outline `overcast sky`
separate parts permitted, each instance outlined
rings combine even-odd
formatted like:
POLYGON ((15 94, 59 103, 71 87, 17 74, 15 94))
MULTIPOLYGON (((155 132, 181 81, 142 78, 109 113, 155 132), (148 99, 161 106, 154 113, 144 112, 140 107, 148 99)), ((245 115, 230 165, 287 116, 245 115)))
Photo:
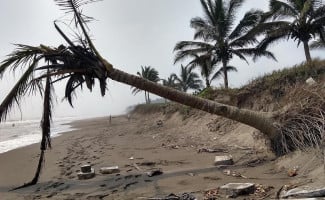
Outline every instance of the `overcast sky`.
MULTIPOLYGON (((106 0, 83 7, 84 13, 98 19, 90 24, 91 34, 95 44, 103 56, 117 68, 121 69, 133 74, 140 70, 141 66, 150 65, 158 70, 161 78, 166 78, 172 73, 179 73, 180 64, 173 65, 173 49, 177 41, 193 39, 193 31, 189 26, 190 19, 197 16, 203 16, 199 0, 106 0)), ((64 16, 64 12, 51 0, 0 0, 0 25, 1 29, 0 46, 0 61, 15 48, 12 44, 17 43, 33 45, 45 44, 51 46, 57 46, 64 42, 53 26, 53 21, 64 16)), ((54 112, 55 117, 71 116, 86 117, 102 116, 111 114, 115 115, 123 113, 128 106, 140 103, 144 101, 143 93, 133 96, 129 87, 109 80, 109 91, 103 99, 97 89, 91 93, 86 90, 78 93, 78 97, 74 102, 74 108, 70 107, 66 101, 62 101, 64 85, 56 85, 57 101, 54 112)), ((248 65, 242 61, 235 59, 230 63, 238 68, 238 72, 229 74, 230 87, 237 87, 243 85, 253 78, 275 70, 302 62, 305 58, 302 46, 298 48, 294 42, 282 42, 271 48, 279 62, 266 59, 260 59, 256 63, 252 62, 248 65)), ((29 97, 24 99, 22 106, 24 119, 35 118, 40 118, 42 109, 40 97, 29 97)), ((268 0, 247 0, 238 14, 237 19, 241 18, 245 12, 253 8, 259 8, 266 11, 268 6, 268 0)), ((0 101, 2 101, 9 90, 14 84, 13 78, 18 76, 7 72, 0 82, 0 101)), ((21 114, 15 109, 10 116, 11 120, 17 118, 21 114)), ((320 57, 321 53, 312 51, 312 57, 320 57)), ((213 86, 218 86, 224 82, 220 81, 213 82, 213 86)))

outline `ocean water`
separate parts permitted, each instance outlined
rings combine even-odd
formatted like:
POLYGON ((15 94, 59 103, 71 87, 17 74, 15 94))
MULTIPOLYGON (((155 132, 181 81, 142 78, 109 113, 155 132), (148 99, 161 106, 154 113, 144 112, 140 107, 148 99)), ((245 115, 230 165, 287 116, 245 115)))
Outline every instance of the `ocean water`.
MULTIPOLYGON (((2 153, 18 148, 32 144, 41 142, 41 135, 40 120, 25 120, 23 121, 11 121, 5 122, 0 124, 0 153, 2 153)), ((77 118, 67 117, 65 118, 58 118, 53 120, 51 130, 51 136, 52 138, 60 135, 61 133, 73 130, 70 125, 65 124, 79 119, 77 118)))

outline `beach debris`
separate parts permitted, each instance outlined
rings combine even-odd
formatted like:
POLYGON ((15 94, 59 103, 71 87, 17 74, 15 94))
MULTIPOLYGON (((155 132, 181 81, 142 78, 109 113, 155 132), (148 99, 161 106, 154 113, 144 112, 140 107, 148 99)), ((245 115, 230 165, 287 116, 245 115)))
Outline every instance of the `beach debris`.
POLYGON ((289 177, 293 177, 298 175, 299 166, 294 166, 296 167, 290 168, 287 172, 287 173, 289 177))
POLYGON ((137 163, 137 164, 141 166, 152 166, 156 165, 156 162, 150 161, 143 161, 145 162, 137 163))
POLYGON ((130 159, 128 160, 134 160, 134 157, 132 156, 128 158, 130 159))
POLYGON ((285 191, 281 194, 281 198, 310 198, 325 197, 325 187, 323 186, 319 188, 307 186, 301 186, 303 187, 299 187, 285 191))
POLYGON ((215 156, 214 166, 215 165, 232 165, 234 164, 233 159, 231 155, 226 155, 222 156, 215 156))
POLYGON ((211 153, 221 153, 219 152, 223 153, 227 153, 228 151, 224 149, 218 148, 212 148, 214 149, 210 148, 200 148, 198 151, 198 153, 204 153, 202 152, 211 153))
POLYGON ((219 186, 219 191, 225 194, 229 197, 234 198, 241 195, 245 195, 254 193, 255 189, 255 184, 253 183, 229 183, 220 187, 219 186))
POLYGON ((138 171, 142 172, 143 171, 135 162, 133 165, 138 171))
POLYGON ((154 169, 146 173, 148 177, 158 176, 159 175, 163 174, 163 172, 160 168, 158 169, 154 169))
POLYGON ((187 173, 188 176, 194 177, 196 174, 192 173, 187 173))
POLYGON ((91 165, 87 164, 88 165, 82 165, 81 168, 81 172, 83 173, 87 173, 91 172, 91 165))
POLYGON ((164 197, 158 197, 148 198, 148 200, 197 200, 197 198, 191 194, 189 193, 184 193, 180 195, 176 195, 172 193, 164 197))
POLYGON ((204 200, 215 200, 219 198, 220 197, 219 194, 219 189, 217 188, 213 189, 211 189, 204 192, 204 200))
POLYGON ((225 170, 223 170, 223 174, 228 176, 239 177, 247 179, 247 177, 242 175, 241 173, 227 169, 225 170))
POLYGON ((309 77, 306 81, 306 82, 308 85, 312 85, 316 83, 316 81, 311 77, 309 77))
POLYGON ((114 166, 110 167, 104 167, 100 168, 100 173, 103 174, 110 174, 119 173, 120 171, 119 167, 117 166, 114 166))
POLYGON ((163 121, 162 120, 158 120, 157 122, 156 120, 156 123, 158 127, 162 127, 163 125, 163 121))
POLYGON ((270 196, 269 192, 275 188, 272 186, 267 186, 260 184, 255 184, 255 190, 254 195, 256 198, 263 199, 270 196))
POLYGON ((91 178, 95 177, 95 172, 94 168, 91 167, 91 165, 84 165, 82 166, 81 167, 81 173, 80 171, 77 175, 79 180, 91 179, 91 178))

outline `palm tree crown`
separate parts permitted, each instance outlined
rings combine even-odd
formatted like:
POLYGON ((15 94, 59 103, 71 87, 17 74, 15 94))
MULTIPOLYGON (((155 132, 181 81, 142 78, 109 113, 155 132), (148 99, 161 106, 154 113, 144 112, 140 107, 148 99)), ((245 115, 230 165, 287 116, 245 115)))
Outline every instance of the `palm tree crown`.
POLYGON ((298 45, 303 42, 306 59, 309 63, 311 61, 311 57, 308 43, 311 39, 316 37, 318 35, 323 40, 324 33, 325 17, 325 7, 322 2, 322 0, 287 0, 283 1, 279 0, 270 0, 270 5, 269 3, 270 10, 267 14, 268 19, 273 19, 273 21, 261 24, 261 31, 265 31, 266 35, 259 45, 259 47, 265 49, 269 45, 273 43, 282 39, 292 39, 298 42, 298 45))
MULTIPOLYGON (((141 66, 141 71, 139 72, 138 70, 137 74, 138 76, 150 81, 155 82, 155 83, 159 81, 160 80, 158 71, 150 66, 141 66)), ((150 103, 149 92, 145 91, 145 99, 146 103, 150 103)), ((137 88, 135 88, 131 87, 133 88, 132 93, 135 95, 141 91, 143 91, 137 88)))
MULTIPOLYGON (((191 54, 190 57, 194 58, 189 62, 187 66, 188 66, 192 69, 197 68, 199 68, 201 75, 205 80, 206 88, 210 88, 212 81, 224 75, 221 67, 218 71, 214 72, 216 68, 218 63, 214 55, 210 54, 204 54, 200 55, 196 54, 191 54)), ((231 66, 227 66, 226 69, 227 73, 231 71, 237 71, 236 67, 231 66)))
POLYGON ((246 56, 253 56, 254 59, 261 56, 266 56, 275 59, 272 53, 264 49, 256 48, 250 48, 249 46, 258 42, 256 36, 254 28, 261 22, 262 18, 263 12, 259 10, 252 10, 246 13, 239 23, 234 28, 235 17, 238 10, 243 4, 244 0, 231 0, 227 1, 223 0, 200 0, 204 13, 204 17, 196 17, 191 20, 191 27, 195 29, 194 40, 199 39, 202 41, 182 41, 177 43, 174 49, 177 53, 175 58, 175 62, 185 59, 194 54, 214 54, 216 62, 221 62, 224 76, 224 84, 227 89, 228 87, 228 82, 227 65, 234 55, 247 62, 246 56))
POLYGON ((181 65, 181 70, 179 76, 178 76, 174 73, 170 76, 173 76, 175 79, 178 86, 183 92, 187 92, 190 89, 197 90, 201 88, 202 86, 202 82, 200 79, 198 74, 192 71, 192 69, 188 67, 183 67, 185 66, 181 65))

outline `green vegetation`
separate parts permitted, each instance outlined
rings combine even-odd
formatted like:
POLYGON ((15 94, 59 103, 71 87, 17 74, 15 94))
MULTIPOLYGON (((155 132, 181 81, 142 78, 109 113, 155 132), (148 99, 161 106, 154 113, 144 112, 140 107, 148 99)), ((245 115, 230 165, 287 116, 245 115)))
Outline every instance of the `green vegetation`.
MULTIPOLYGON (((160 80, 158 71, 155 69, 149 66, 141 66, 141 72, 137 72, 137 75, 142 78, 156 83, 160 80)), ((145 100, 147 104, 150 104, 150 100, 149 91, 148 93, 145 89, 144 94, 145 92, 145 100)), ((138 93, 143 91, 135 87, 131 87, 132 91, 132 94, 136 95, 138 93)))
POLYGON ((254 60, 259 57, 264 56, 275 59, 272 53, 263 48, 258 48, 251 46, 259 42, 256 38, 258 32, 255 31, 256 26, 261 22, 263 11, 259 10, 252 10, 246 13, 237 26, 233 26, 236 19, 236 13, 243 4, 245 0, 231 0, 227 1, 219 0, 200 0, 203 9, 204 17, 196 17, 191 20, 191 26, 195 32, 194 37, 195 41, 182 41, 177 43, 174 49, 177 53, 175 57, 175 62, 178 62, 194 55, 204 56, 210 62, 206 67, 211 68, 208 70, 212 73, 214 65, 218 63, 222 63, 222 71, 224 78, 224 87, 228 89, 228 72, 227 67, 231 59, 235 56, 247 62, 246 56, 251 56, 254 60))
POLYGON ((303 44, 306 58, 307 62, 311 62, 311 57, 309 47, 309 41, 317 36, 324 42, 325 8, 322 1, 314 0, 288 0, 284 1, 274 0, 270 0, 269 2, 270 12, 265 13, 265 17, 274 21, 262 23, 258 28, 262 32, 266 32, 265 37, 259 45, 258 47, 262 49, 266 49, 269 45, 280 40, 287 39, 292 39, 298 42, 298 46, 301 42, 303 44))

